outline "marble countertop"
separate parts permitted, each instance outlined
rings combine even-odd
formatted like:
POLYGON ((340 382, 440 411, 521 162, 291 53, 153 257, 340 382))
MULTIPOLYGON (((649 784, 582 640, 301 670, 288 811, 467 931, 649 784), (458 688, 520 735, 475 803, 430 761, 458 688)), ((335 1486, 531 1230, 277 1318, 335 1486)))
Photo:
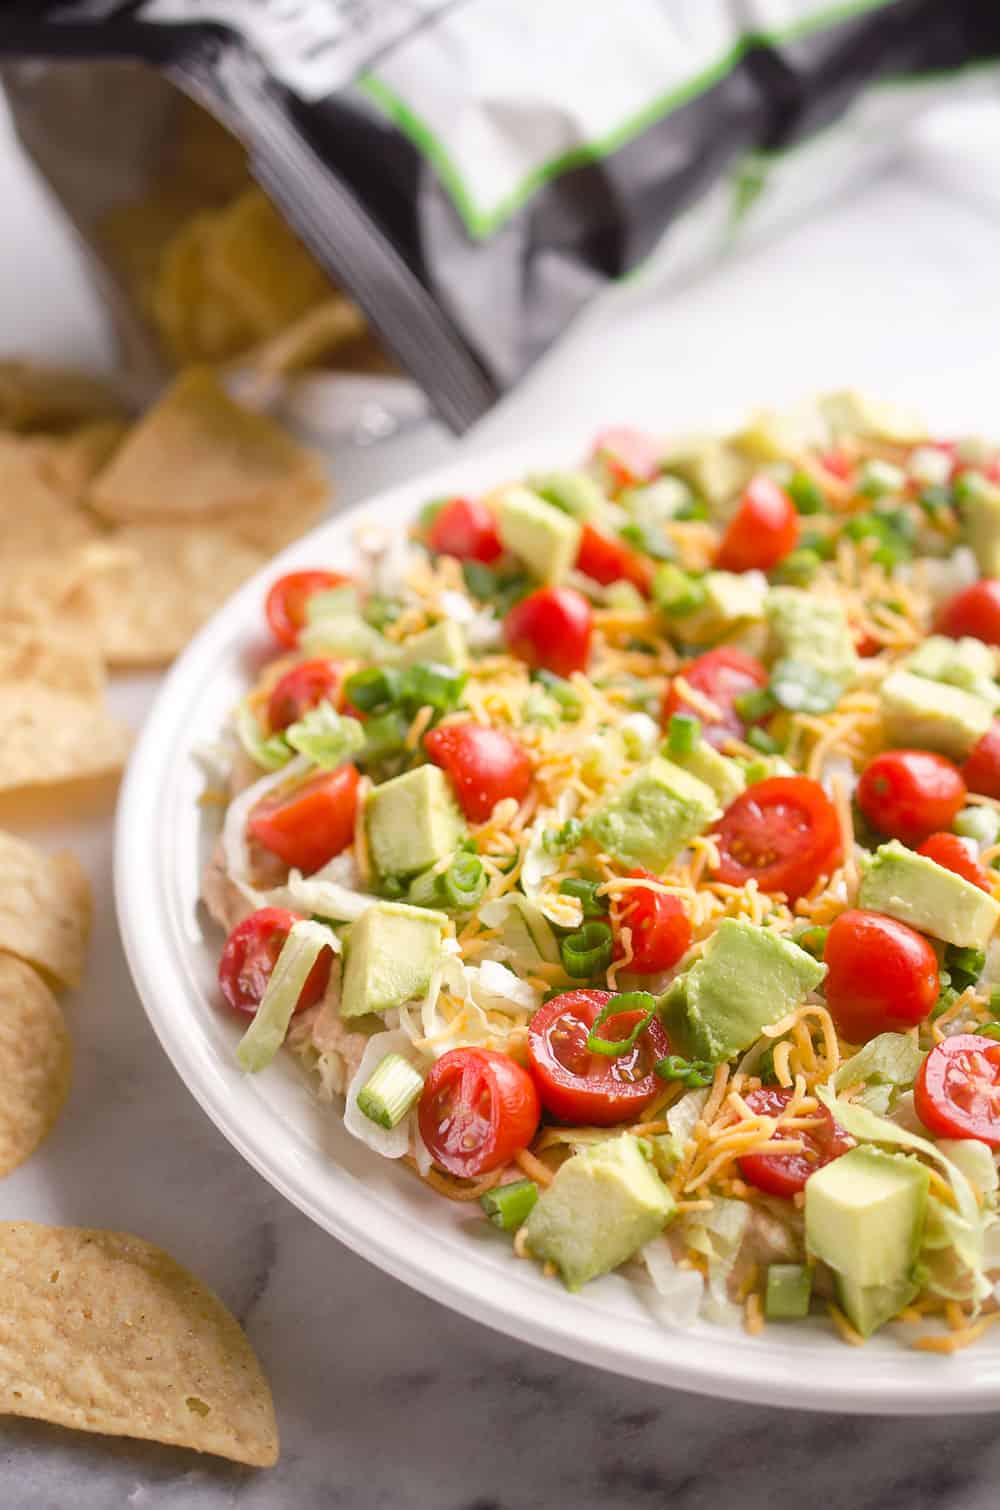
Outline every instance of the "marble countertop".
MULTIPOLYGON (((1000 1446, 992 1418, 897 1420, 789 1413, 700 1399, 609 1376, 508 1341, 411 1292, 339 1246, 271 1190, 222 1139, 180 1083, 146 1022, 122 957, 112 908, 111 793, 103 792, 70 823, 51 805, 0 807, 0 821, 50 844, 73 843, 90 870, 99 907, 87 984, 65 1004, 78 1055, 70 1106, 47 1144, 0 1188, 0 1216, 123 1228, 159 1242, 216 1288, 245 1323, 272 1382, 284 1442, 280 1467, 264 1474, 157 1446, 79 1436, 32 1422, 0 1422, 0 1505, 16 1510, 101 1510, 122 1504, 149 1510, 283 1510, 343 1506, 355 1510, 528 1510, 532 1507, 710 1510, 739 1501, 750 1510, 788 1499, 854 1510, 993 1510, 1000 1471, 1000 1446)), ((629 418, 685 428, 709 414, 846 381, 923 404, 943 422, 997 427, 996 335, 1000 209, 989 165, 996 162, 999 114, 962 131, 929 129, 906 144, 894 170, 769 248, 662 300, 648 283, 623 290, 482 425, 472 443, 499 443, 526 430, 629 418)), ((107 366, 111 350, 69 242, 0 126, 0 198, 7 210, 0 252, 1 347, 107 366)), ((350 460, 340 493, 343 502, 444 452, 453 443, 428 429, 350 460)), ((155 677, 118 680, 114 702, 137 724, 155 692, 155 677)))

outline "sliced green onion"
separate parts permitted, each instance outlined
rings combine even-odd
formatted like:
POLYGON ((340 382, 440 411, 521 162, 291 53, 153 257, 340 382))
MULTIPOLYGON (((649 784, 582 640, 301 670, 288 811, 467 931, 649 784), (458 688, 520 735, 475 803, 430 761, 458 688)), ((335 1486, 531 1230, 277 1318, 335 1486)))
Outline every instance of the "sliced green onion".
POLYGON ((522 1226, 538 1199, 539 1191, 537 1184, 528 1178, 496 1187, 484 1193, 480 1198, 481 1207, 491 1222, 503 1231, 515 1231, 522 1226))
POLYGON ((343 689, 348 702, 362 712, 368 713, 395 706, 400 698, 400 672, 390 667, 372 667, 353 674, 347 680, 343 689))
POLYGON ((560 882, 559 893, 577 898, 582 904, 584 918, 589 919, 607 917, 608 908, 604 900, 596 895, 598 888, 602 883, 574 877, 567 877, 560 882))
POLYGON ((583 835, 583 823, 575 817, 571 817, 557 829, 548 829, 543 833, 542 846, 547 853, 552 854, 562 853, 576 847, 583 835))
POLYGON ((814 530, 802 532, 799 542, 799 548, 811 550, 822 560, 831 560, 835 552, 835 543, 833 537, 814 530))
POLYGON ((952 490, 948 487, 933 484, 923 487, 917 498, 918 504, 931 520, 935 520, 951 511, 953 500, 952 490))
POLYGON ((958 998, 959 993, 949 984, 944 984, 936 1001, 930 1012, 930 1016, 932 1020, 940 1016, 951 1007, 958 998))
POLYGON ((773 766, 768 760, 759 758, 751 760, 746 760, 743 764, 744 777, 747 785, 752 785, 769 777, 773 774, 773 766))
POLYGON ((978 949, 948 945, 945 955, 945 964, 952 983, 960 990, 976 982, 985 967, 985 952, 978 949))
POLYGON ((767 1269, 764 1309, 766 1317, 771 1320, 786 1319, 795 1320, 805 1318, 809 1313, 812 1293, 813 1277, 811 1269, 800 1264, 770 1264, 767 1269))
POLYGON ((559 705, 565 720, 572 721, 579 717, 581 710, 580 695, 569 681, 544 668, 538 668, 532 672, 532 680, 544 687, 549 696, 559 705))
POLYGON ((771 695, 777 704, 788 711, 821 714, 831 711, 840 701, 842 686, 839 681, 806 662, 783 657, 773 666, 769 686, 771 695))
POLYGON ((779 753, 780 747, 777 741, 766 731, 759 727, 753 727, 746 732, 745 742, 762 754, 771 755, 779 753))
POLYGON ((430 706, 438 716, 453 711, 458 704, 467 681, 467 673, 453 667, 434 662, 419 662, 403 669, 400 675, 400 701, 407 710, 414 713, 424 706, 430 706))
POLYGON ((440 908, 442 901, 443 886, 441 873, 433 869, 428 869, 416 875, 405 889, 405 898, 408 903, 414 906, 436 909, 440 908))
POLYGON ((775 699, 768 688, 757 688, 736 696, 733 701, 734 710, 745 723, 754 723, 758 720, 769 715, 775 708, 775 699))
POLYGON ((683 757, 692 753, 698 744, 701 727, 699 719, 693 715, 680 713, 676 713, 671 716, 668 727, 667 744, 667 756, 683 757))
POLYGON ((784 486, 799 515, 811 515, 823 513, 826 508, 826 500, 821 488, 809 473, 802 471, 796 471, 784 486))
MULTIPOLYGON (((380 878, 378 888, 379 894, 388 900, 399 900, 413 891, 414 881, 408 888, 407 883, 396 876, 388 875, 380 878)), ((412 901, 412 895, 408 898, 412 901)))
POLYGON ((366 758, 378 758, 397 753, 402 750, 409 727, 409 720, 394 710, 388 710, 367 719, 363 726, 365 737, 364 754, 366 758))
POLYGON ((376 629, 381 630, 398 619, 402 612, 402 603, 397 599, 377 594, 373 594, 366 602, 363 609, 363 615, 366 621, 376 629))
POLYGON ((700 1088, 710 1084, 714 1076, 714 1066, 708 1061, 687 1059, 679 1055, 668 1055, 654 1064, 654 1072, 659 1078, 669 1081, 679 1081, 689 1088, 700 1088))
POLYGON ((588 1051, 610 1058, 618 1058, 630 1052, 655 1015, 655 1001, 650 993, 639 991, 613 996, 594 1020, 586 1041, 588 1051), (642 1013, 640 1021, 626 1038, 615 1040, 608 1039, 600 1035, 598 1030, 611 1017, 634 1012, 642 1013))
POLYGON ((1000 1022, 995 1021, 979 1026, 974 1030, 977 1036, 984 1036, 994 1040, 1000 1041, 1000 1022))
POLYGON ((690 614, 702 606, 706 597, 706 590, 702 582, 673 564, 666 563, 657 570, 652 583, 652 592, 655 603, 663 614, 669 617, 679 617, 690 614))
POLYGON ((777 582, 794 585, 807 585, 814 579, 822 560, 816 551, 808 548, 799 548, 790 552, 779 564, 772 573, 772 579, 777 582))
POLYGON ((262 998, 252 1021, 237 1047, 237 1060, 244 1070, 251 1073, 259 1071, 268 1065, 284 1042, 291 1019, 308 976, 324 950, 336 946, 336 939, 329 928, 304 918, 293 924, 275 961, 262 998))
POLYGON ((395 1128, 409 1112, 421 1094, 424 1080, 414 1066, 398 1053, 391 1053, 384 1057, 357 1096, 357 1108, 371 1121, 388 1130, 395 1128))
POLYGON ((442 890, 449 906, 461 911, 468 910, 475 906, 486 890, 487 876, 479 856, 461 850, 455 856, 450 865, 441 878, 442 890))
POLYGON ((801 948, 818 960, 822 961, 824 956, 826 941, 829 931, 829 926, 815 925, 805 929, 794 937, 794 942, 801 948))
POLYGON ((611 962, 614 948, 612 930, 605 922, 587 921, 580 929, 563 938, 560 943, 560 951, 564 968, 567 974, 574 979, 587 979, 602 973, 611 962))

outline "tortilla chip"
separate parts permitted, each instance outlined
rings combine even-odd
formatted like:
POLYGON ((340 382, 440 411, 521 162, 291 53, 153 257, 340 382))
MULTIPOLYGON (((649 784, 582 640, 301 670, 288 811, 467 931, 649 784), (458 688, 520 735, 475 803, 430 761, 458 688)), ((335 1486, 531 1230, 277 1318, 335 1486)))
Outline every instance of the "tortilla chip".
POLYGON ((0 953, 14 954, 39 970, 56 987, 76 987, 81 981, 91 925, 92 901, 90 881, 74 854, 64 851, 50 855, 16 836, 0 832, 0 953))
POLYGON ((71 370, 16 359, 0 361, 0 428, 18 431, 62 431, 92 420, 122 416, 124 412, 122 402, 109 383, 95 377, 71 370))
POLYGON ((0 554, 0 625, 19 623, 46 626, 57 620, 62 629, 88 633, 93 638, 97 609, 93 586, 107 571, 116 569, 123 553, 102 541, 56 556, 41 552, 7 561, 0 554))
POLYGON ((97 537, 98 530, 85 514, 57 492, 43 477, 37 452, 30 441, 26 442, 10 436, 0 436, 0 534, 3 561, 8 562, 16 556, 38 554, 56 555, 97 537))
POLYGON ((67 627, 59 623, 48 624, 16 622, 3 625, 0 635, 0 684, 15 681, 39 682, 86 699, 98 698, 103 694, 106 679, 103 659, 94 629, 89 626, 67 627))
POLYGON ((285 222, 278 210, 260 188, 250 188, 224 211, 214 217, 212 230, 204 249, 207 285, 240 308, 253 328, 253 338, 266 339, 306 313, 312 307, 328 299, 332 291, 328 277, 285 222))
POLYGON ((223 516, 239 514, 242 519, 286 496, 323 500, 329 488, 319 456, 301 446, 270 419, 241 408, 230 399, 210 370, 196 368, 182 374, 135 427, 90 488, 89 503, 109 522, 147 523, 177 520, 216 522, 223 516))
POLYGON ((327 355, 358 340, 367 330, 365 318, 359 309, 343 296, 338 295, 311 309, 295 321, 242 356, 234 377, 240 385, 239 392, 241 399, 245 393, 252 407, 253 379, 258 376, 268 378, 293 373, 314 365, 327 355))
POLYGON ((151 312, 165 346, 175 364, 223 360, 236 354, 255 339, 255 328, 231 298, 223 296, 210 286, 206 269, 206 259, 216 220, 212 214, 198 214, 182 227, 166 246, 159 264, 151 300, 151 312))
POLYGON ((103 706, 67 692, 31 682, 0 682, 0 791, 59 784, 120 771, 127 757, 132 737, 130 731, 113 718, 103 706))
MULTIPOLYGON (((28 1158, 53 1128, 68 1094, 72 1072, 72 1048, 62 1013, 48 986, 30 966, 11 956, 0 954, 0 1177, 9 1173, 28 1158)), ((0 1341, 0 1361, 3 1356, 3 1345, 0 1341)))
POLYGON ((86 1431, 159 1441, 263 1467, 278 1461, 278 1436, 270 1389, 244 1331, 219 1299, 196 1278, 151 1243, 128 1234, 17 1222, 0 1223, 0 1411, 86 1431))
POLYGON ((106 465, 127 432, 128 426, 123 420, 110 419, 91 422, 66 436, 50 438, 38 452, 39 469, 44 480, 62 496, 74 503, 81 501, 97 473, 106 465))
POLYGON ((200 626, 233 591, 266 561, 266 554, 242 542, 226 529, 181 527, 174 525, 141 525, 122 528, 112 537, 119 552, 119 565, 94 583, 97 605, 96 629, 103 655, 112 666, 160 665, 170 661, 188 642, 200 626))

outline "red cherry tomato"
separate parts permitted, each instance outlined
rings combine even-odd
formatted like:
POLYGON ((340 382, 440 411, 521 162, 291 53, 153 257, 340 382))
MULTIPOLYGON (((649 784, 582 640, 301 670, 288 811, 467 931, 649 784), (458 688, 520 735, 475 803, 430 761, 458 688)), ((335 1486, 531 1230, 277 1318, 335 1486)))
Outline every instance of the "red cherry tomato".
POLYGON ((827 472, 845 482, 850 477, 854 464, 849 454, 842 450, 833 448, 823 452, 819 458, 820 464, 827 472))
POLYGON ((252 838, 283 860, 287 865, 308 875, 319 869, 351 843, 354 835, 359 775, 355 766, 347 764, 332 771, 324 772, 284 795, 264 797, 251 811, 247 825, 252 838))
POLYGON ((770 570, 796 546, 799 535, 799 516, 792 501, 782 488, 765 474, 753 478, 743 493, 737 511, 727 527, 714 563, 719 570, 742 572, 752 569, 770 570))
MULTIPOLYGON (((528 1025, 528 1049, 530 1062, 543 1106, 554 1116, 566 1122, 602 1126, 613 1125, 631 1119, 653 1099, 663 1085, 652 1071, 655 1063, 670 1053, 669 1041, 661 1023, 654 1017, 631 1050, 616 1059, 587 1049, 587 1038, 597 1016, 614 994, 603 990, 571 990, 541 1005, 528 1025)), ((641 1019, 640 1013, 628 1012, 608 1018, 599 1030, 601 1037, 626 1039, 641 1019)))
POLYGON ((953 637, 972 636, 994 646, 1000 645, 1000 578, 984 578, 963 589, 945 603, 938 613, 935 627, 939 633, 953 637))
POLYGON ((577 569, 601 584, 606 585, 623 580, 630 582, 645 596, 649 596, 654 568, 651 560, 628 547, 624 542, 603 534, 588 524, 584 524, 576 563, 577 569))
POLYGON ((424 738, 425 748, 432 761, 448 774, 465 817, 473 822, 483 822, 489 817, 498 801, 509 796, 520 802, 529 788, 532 777, 531 763, 522 746, 503 730, 470 722, 446 725, 430 731, 424 738))
POLYGON ((729 805, 717 827, 720 862, 714 878, 737 887, 754 878, 763 891, 784 893, 790 904, 809 891, 821 876, 830 874, 842 858, 842 841, 836 810, 818 782, 804 776, 778 777, 754 783, 729 805))
MULTIPOLYGON (((692 933, 690 920, 679 898, 643 888, 636 888, 627 893, 628 907, 620 918, 620 926, 630 929, 633 957, 628 966, 629 971, 641 974, 653 974, 668 970, 674 966, 690 946, 692 933)), ((630 871, 631 878, 656 879, 651 873, 643 869, 630 871)))
POLYGON ((265 610, 268 623, 278 643, 287 648, 295 648, 298 643, 299 635, 306 622, 308 599, 317 593, 326 591, 350 581, 348 577, 338 572, 319 570, 306 570, 289 573, 279 578, 271 587, 266 598, 265 610))
MULTIPOLYGON (((254 912, 237 925, 228 936, 219 962, 218 979, 223 998, 234 1011, 253 1016, 260 1005, 275 963, 293 925, 302 919, 299 915, 282 908, 268 907, 254 912)), ((298 1013, 317 1003, 326 991, 333 958, 332 949, 325 949, 319 955, 306 980, 294 1010, 298 1013)))
POLYGON ((593 612, 586 598, 573 588, 541 588, 513 606, 506 615, 503 626, 505 641, 512 652, 531 667, 543 667, 566 678, 578 670, 585 670, 588 662, 593 625, 593 612))
MULTIPOLYGON (((810 1120, 819 1119, 820 1126, 791 1130, 784 1136, 799 1138, 803 1146, 801 1152, 770 1155, 762 1153, 747 1155, 738 1160, 741 1174, 746 1182, 772 1195, 789 1198, 803 1189, 810 1175, 853 1147, 854 1141, 823 1106, 809 1113, 810 1120)), ((775 1117, 781 1115, 794 1093, 793 1088, 762 1087, 748 1093, 744 1099, 755 1114, 775 1117)))
POLYGON ((527 1071, 502 1052, 463 1047, 444 1054, 428 1072, 418 1106, 419 1130, 435 1164, 461 1179, 479 1176, 503 1166, 532 1141, 540 1119, 539 1097, 534 1083, 527 1071))
POLYGON ((1000 720, 995 720, 990 728, 979 740, 961 767, 961 773, 969 792, 1000 799, 1000 720))
POLYGON ((930 835, 918 848, 917 852, 930 858, 943 867, 987 891, 992 890, 989 875, 979 862, 976 856, 974 843, 949 832, 938 832, 930 835))
POLYGON ((828 969, 824 985, 828 1008, 840 1032, 850 1042, 858 1045, 886 1031, 904 1031, 925 1019, 940 994, 937 958, 927 939, 905 924, 876 912, 848 909, 835 919, 827 936, 823 957, 828 969))
POLYGON ((919 1118, 934 1136, 952 1139, 977 1139, 994 1148, 1000 1147, 1000 1042, 976 1034, 960 1034, 948 1037, 931 1049, 919 1070, 914 1088, 915 1109, 919 1118))
POLYGON ((688 686, 701 693, 718 707, 720 717, 707 720, 703 712, 686 701, 675 680, 668 685, 663 707, 663 720, 666 725, 674 713, 694 713, 701 720, 704 737, 715 746, 722 746, 729 737, 742 737, 747 727, 735 709, 734 702, 737 697, 768 685, 768 673, 765 667, 751 655, 732 647, 720 647, 697 656, 679 673, 688 686))
POLYGON ((444 504, 434 519, 429 536, 429 544, 433 551, 463 560, 473 560, 488 564, 497 559, 503 551, 493 512, 479 500, 456 498, 444 504))
POLYGON ((611 490, 616 491, 641 484, 656 476, 660 468, 662 445, 643 433, 630 427, 622 426, 607 428, 596 437, 591 457, 600 467, 611 490))
POLYGON ((272 732, 282 731, 324 700, 328 701, 335 706, 339 705, 343 674, 342 665, 325 657, 299 663, 284 674, 275 684, 268 701, 268 723, 272 732))
POLYGON ((857 788, 857 802, 863 814, 878 831, 913 846, 930 833, 948 828, 966 800, 966 785, 957 767, 943 756, 925 750, 889 750, 875 757, 863 770, 857 788))

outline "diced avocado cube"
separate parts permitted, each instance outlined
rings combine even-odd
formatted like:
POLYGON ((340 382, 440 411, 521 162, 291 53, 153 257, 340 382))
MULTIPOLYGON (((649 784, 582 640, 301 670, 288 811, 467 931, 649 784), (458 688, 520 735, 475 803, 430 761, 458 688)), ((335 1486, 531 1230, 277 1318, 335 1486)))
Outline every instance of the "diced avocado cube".
POLYGON ((762 620, 767 592, 766 581, 755 574, 741 574, 710 570, 699 580, 698 606, 690 613, 678 616, 676 621, 678 632, 685 641, 695 645, 714 643, 724 635, 762 620))
POLYGON ((628 1133, 573 1154, 560 1168, 531 1211, 526 1226, 526 1247, 537 1258, 550 1261, 558 1268, 567 1288, 576 1291, 593 1278, 617 1268, 648 1242, 655 1238, 675 1212, 674 1199, 641 1149, 639 1139, 628 1133))
POLYGON ((340 1014, 344 1018, 356 1018, 371 1013, 381 1013, 425 994, 440 954, 446 916, 399 903, 377 902, 367 908, 346 932, 344 969, 340 1014))
POLYGON ((505 549, 520 559, 533 575, 545 581, 554 582, 560 580, 575 563, 581 535, 581 525, 568 514, 524 486, 512 486, 501 492, 498 501, 498 525, 501 541, 505 549))
POLYGON ((405 641, 399 646, 392 662, 401 668, 420 663, 442 664, 460 670, 466 666, 468 659, 466 639, 461 627, 451 620, 441 620, 436 624, 405 641))
POLYGON ((835 599, 820 597, 804 589, 791 587, 774 587, 767 593, 764 610, 773 641, 774 658, 783 658, 806 664, 837 681, 845 688, 856 680, 859 671, 853 636, 842 604, 835 599))
POLYGON ((373 788, 367 799, 365 817, 370 854, 379 875, 403 877, 425 870, 450 854, 464 833, 464 824, 444 774, 437 766, 428 765, 416 768, 373 788))
POLYGON ((638 769, 587 821, 586 832, 605 852, 624 863, 660 871, 696 835, 705 830, 721 813, 712 788, 671 761, 658 756, 638 769))
POLYGON ((1000 691, 994 680, 995 658, 993 649, 980 640, 967 636, 956 639, 938 635, 931 635, 901 663, 906 670, 934 681, 953 685, 981 697, 995 708, 1000 691))
POLYGON ((883 682, 880 689, 880 708, 889 744, 908 746, 939 752, 957 761, 963 761, 992 723, 993 711, 990 703, 973 694, 941 682, 933 682, 908 670, 896 669, 883 682))
POLYGON ((723 755, 704 739, 699 739, 689 753, 681 755, 672 752, 668 757, 671 761, 710 787, 715 794, 721 807, 725 808, 745 789, 746 781, 744 771, 740 764, 732 758, 723 755))
MULTIPOLYGON (((908 1282, 921 1245, 926 1218, 930 1171, 915 1159, 861 1145, 817 1170, 805 1183, 805 1232, 808 1251, 828 1265, 849 1286, 849 1315, 855 1322, 857 1292, 875 1287, 891 1290, 908 1282)), ((860 1330, 872 1331, 871 1316, 862 1316, 860 1330)))
POLYGON ((693 500, 691 489, 679 477, 664 476, 642 485, 629 489, 618 498, 619 505, 626 510, 632 520, 643 528, 654 529, 689 509, 693 500))
POLYGON ((926 428, 919 418, 903 408, 885 401, 870 399, 852 390, 843 390, 820 397, 819 404, 821 413, 837 437, 844 435, 863 436, 892 444, 915 445, 928 438, 926 428))
POLYGON ((1000 919, 1000 905, 984 890, 929 858, 907 848, 896 840, 881 845, 862 875, 857 902, 861 908, 883 913, 921 931, 958 946, 985 950, 1000 919))
POLYGON ((783 411, 766 409, 757 411, 745 428, 733 436, 734 443, 748 455, 762 462, 798 462, 804 451, 822 442, 824 438, 825 427, 814 405, 810 404, 783 411))
POLYGON ((709 940, 701 957, 672 985, 664 1002, 664 1019, 673 1046, 688 1057, 721 1062, 745 1051, 761 1034, 762 1030, 788 1013, 825 978, 826 966, 788 939, 742 919, 723 919, 709 940))
POLYGON ((754 471, 754 464, 746 454, 714 435, 694 435, 674 439, 661 459, 664 472, 675 474, 690 484, 697 494, 705 499, 716 516, 726 512, 726 507, 747 484, 754 471))
POLYGON ((764 1310, 767 1319, 802 1319, 809 1314, 812 1291, 813 1272, 806 1266, 799 1264, 771 1264, 767 1270, 764 1310))
POLYGON ((584 472, 553 472, 531 478, 531 489, 546 501, 577 519, 591 521, 598 518, 606 511, 608 502, 602 490, 593 477, 584 472))
POLYGON ((966 539, 974 554, 981 574, 989 577, 1000 576, 1000 486, 991 483, 979 474, 973 483, 971 477, 963 489, 962 508, 966 539))
POLYGON ((850 1322, 863 1337, 869 1337, 884 1324, 892 1319, 916 1297, 919 1287, 915 1280, 905 1277, 890 1285, 861 1286, 842 1275, 835 1275, 835 1289, 838 1302, 850 1322))

